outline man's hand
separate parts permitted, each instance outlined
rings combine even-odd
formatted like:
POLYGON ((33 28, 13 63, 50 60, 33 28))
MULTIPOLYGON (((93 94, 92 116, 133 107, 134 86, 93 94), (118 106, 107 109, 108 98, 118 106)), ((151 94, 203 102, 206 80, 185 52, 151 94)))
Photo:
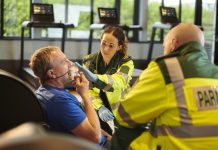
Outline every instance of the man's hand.
POLYGON ((75 84, 77 92, 79 93, 81 97, 85 97, 84 96, 88 97, 89 83, 89 82, 85 77, 83 73, 80 73, 80 76, 77 76, 75 79, 75 84))
POLYGON ((96 83, 97 79, 98 79, 96 74, 92 73, 91 71, 86 68, 82 66, 77 62, 75 62, 75 64, 79 69, 79 70, 83 72, 87 79, 91 82, 96 83))
POLYGON ((105 122, 110 121, 108 120, 113 120, 114 118, 114 117, 110 110, 104 106, 101 106, 99 110, 98 109, 98 114, 101 120, 105 122))

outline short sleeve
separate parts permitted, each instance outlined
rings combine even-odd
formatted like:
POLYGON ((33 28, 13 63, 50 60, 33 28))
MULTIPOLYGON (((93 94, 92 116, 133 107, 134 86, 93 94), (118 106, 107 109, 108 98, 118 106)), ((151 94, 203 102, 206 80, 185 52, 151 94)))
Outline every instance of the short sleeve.
POLYGON ((53 110, 49 112, 52 112, 53 120, 58 124, 67 130, 70 131, 80 124, 84 119, 85 121, 86 115, 79 103, 75 97, 71 97, 73 98, 68 98, 64 100, 62 97, 62 101, 57 101, 57 102, 52 104, 51 106, 53 110))

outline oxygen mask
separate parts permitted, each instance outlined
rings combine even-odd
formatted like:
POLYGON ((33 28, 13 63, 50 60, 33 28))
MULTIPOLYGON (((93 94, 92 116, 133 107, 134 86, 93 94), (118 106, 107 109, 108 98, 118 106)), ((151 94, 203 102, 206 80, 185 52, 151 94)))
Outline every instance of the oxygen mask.
POLYGON ((72 62, 71 66, 69 67, 68 76, 69 80, 71 81, 75 80, 75 77, 80 76, 78 67, 72 62))

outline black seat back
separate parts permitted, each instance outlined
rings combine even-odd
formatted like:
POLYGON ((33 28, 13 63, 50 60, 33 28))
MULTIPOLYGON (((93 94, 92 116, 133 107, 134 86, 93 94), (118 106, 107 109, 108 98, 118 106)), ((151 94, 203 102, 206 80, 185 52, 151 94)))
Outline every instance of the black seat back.
POLYGON ((24 123, 15 128, 12 129, 0 135, 0 150, 104 150, 99 146, 97 146, 97 145, 80 138, 70 135, 62 134, 58 133, 46 132, 40 125, 33 123, 24 123))
POLYGON ((0 69, 0 123, 1 121, 0 128, 0 133, 17 126, 18 125, 25 122, 45 122, 46 120, 40 105, 35 94, 34 93, 33 89, 26 83, 15 76, 5 71, 0 69))

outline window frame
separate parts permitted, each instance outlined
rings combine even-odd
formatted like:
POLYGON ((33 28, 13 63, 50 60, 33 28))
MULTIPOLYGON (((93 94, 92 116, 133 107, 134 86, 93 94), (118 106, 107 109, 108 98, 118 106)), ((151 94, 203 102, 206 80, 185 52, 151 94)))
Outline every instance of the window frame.
MULTIPOLYGON (((4 0, 0 0, 0 39, 20 39, 20 35, 12 37, 4 36, 4 0)), ((140 21, 138 16, 140 15, 140 4, 141 0, 132 0, 134 1, 133 16, 133 24, 139 24, 140 21)), ((133 31, 133 36, 129 39, 131 43, 132 42, 139 42, 139 43, 143 42, 147 43, 150 41, 149 37, 144 41, 139 41, 139 32, 141 31, 133 31)), ((202 15, 197 15, 195 14, 200 14, 196 12, 197 11, 199 11, 199 5, 196 5, 200 2, 202 2, 202 0, 196 0, 196 4, 195 9, 195 13, 194 18, 201 21, 196 21, 194 22, 199 25, 201 24, 201 22, 202 15)), ((64 20, 67 21, 68 18, 66 14, 68 13, 68 10, 69 0, 65 0, 64 5, 65 3, 65 16, 64 20)), ((118 13, 120 13, 121 2, 124 2, 120 0, 115 0, 115 6, 118 10, 118 13)), ((90 25, 91 23, 92 25, 94 17, 93 19, 94 12, 93 7, 90 11, 90 25)), ((89 39, 90 38, 85 39, 69 38, 67 36, 66 40, 70 40, 74 41, 75 40, 88 41, 89 39)), ((181 18, 182 8, 181 10, 182 5, 180 5, 181 4, 181 0, 179 0, 179 13, 178 13, 180 18, 181 18)), ((91 0, 90 2, 90 6, 93 5, 95 0, 91 0)), ((30 29, 29 34, 29 39, 31 36, 32 32, 30 29)), ((161 42, 162 40, 162 38, 159 39, 161 40, 155 40, 155 42, 161 42)), ((47 40, 55 40, 55 38, 47 38, 47 40)), ((163 37, 164 32, 161 32, 161 36, 159 37, 163 37)), ((217 26, 218 23, 216 19, 216 26, 217 26)), ((32 0, 29 0, 31 5, 32 1, 32 0)), ((164 4, 164 0, 162 0, 162 4, 164 4)), ((216 8, 216 14, 218 15, 217 11, 218 11, 216 8)), ((215 57, 215 58, 218 63, 218 57, 217 60, 215 55, 215 57)), ((216 51, 217 47, 216 49, 215 47, 215 53, 216 51)), ((216 2, 216 5, 218 8, 217 4, 216 2)), ((216 32, 218 29, 216 28, 216 32)), ((44 38, 41 40, 45 40, 44 38)), ((30 15, 29 18, 31 15, 30 13, 30 15)), ((200 11, 202 11, 201 9, 200 11)), ((39 38, 38 40, 40 40, 39 38)))

